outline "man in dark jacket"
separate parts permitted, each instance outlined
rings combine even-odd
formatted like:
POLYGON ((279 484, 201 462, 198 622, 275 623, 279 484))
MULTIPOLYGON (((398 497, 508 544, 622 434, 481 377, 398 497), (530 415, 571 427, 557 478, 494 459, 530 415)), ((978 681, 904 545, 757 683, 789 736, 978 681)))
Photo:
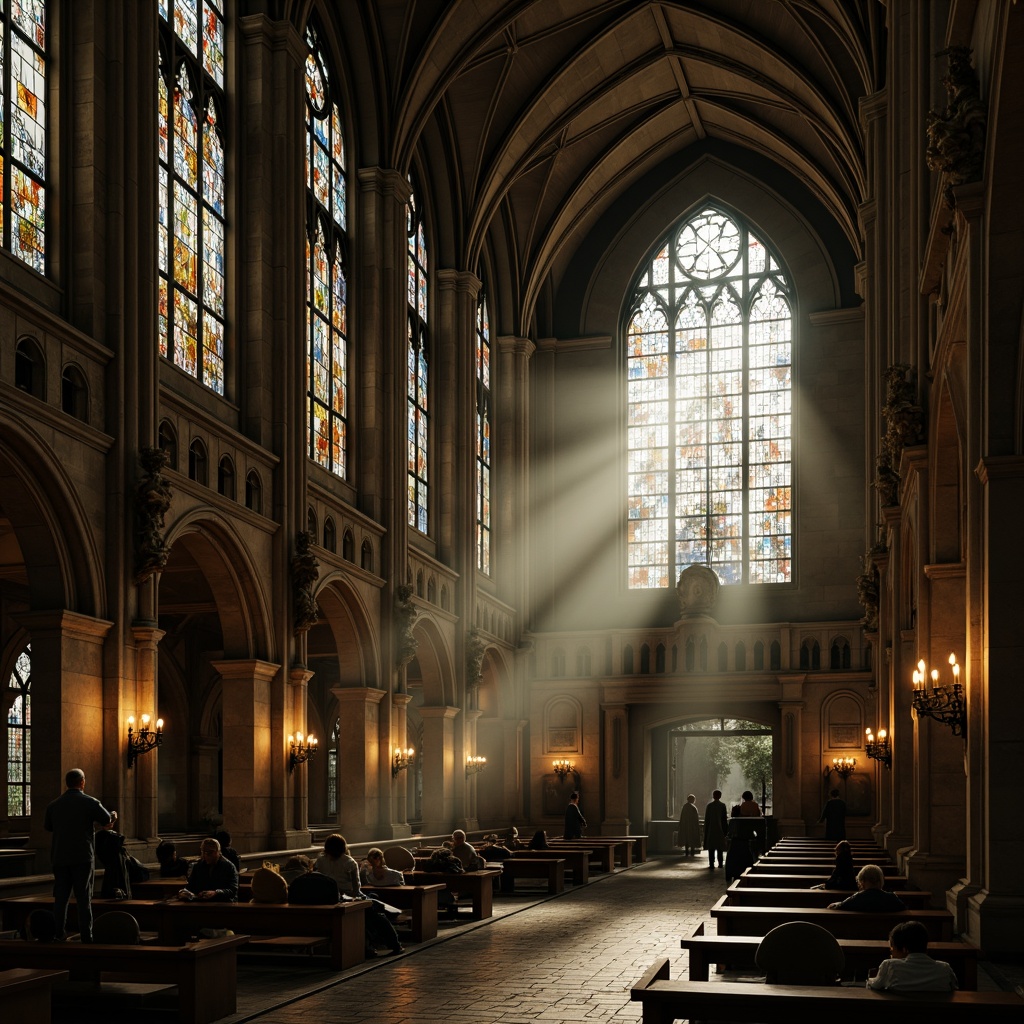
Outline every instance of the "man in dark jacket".
POLYGON ((222 856, 219 842, 211 837, 203 840, 200 847, 201 860, 192 868, 185 888, 179 891, 179 898, 186 900, 198 900, 229 902, 236 902, 238 893, 238 873, 232 863, 222 856))
POLYGON ((840 902, 829 904, 829 909, 837 909, 870 912, 886 912, 904 910, 906 906, 901 899, 892 892, 884 890, 884 873, 878 865, 869 864, 861 868, 857 875, 858 892, 840 902))
POLYGON ((579 799, 580 795, 578 791, 574 791, 570 796, 569 803, 565 811, 564 828, 564 838, 568 840, 582 838, 583 830, 587 823, 579 807, 579 799))
POLYGON ((91 897, 94 884, 94 824, 107 825, 113 816, 98 800, 85 794, 85 772, 76 768, 67 772, 65 779, 67 788, 64 794, 49 804, 45 812, 44 827, 52 833, 51 860, 54 877, 54 914, 57 940, 64 940, 68 902, 73 891, 76 899, 79 930, 82 942, 91 942, 93 920, 91 897))

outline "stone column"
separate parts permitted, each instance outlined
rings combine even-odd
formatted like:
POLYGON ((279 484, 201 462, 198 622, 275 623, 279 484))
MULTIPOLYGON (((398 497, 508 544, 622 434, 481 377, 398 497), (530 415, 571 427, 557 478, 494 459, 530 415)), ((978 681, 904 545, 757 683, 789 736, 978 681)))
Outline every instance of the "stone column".
MULTIPOLYGON (((159 715, 158 687, 157 683, 158 645, 165 632, 150 626, 132 625, 135 642, 135 706, 128 709, 140 723, 142 714, 150 714, 153 728, 159 715)), ((158 841, 158 766, 159 748, 157 747, 136 760, 134 767, 135 797, 135 815, 118 830, 149 842, 158 841)), ((177 724, 178 729, 186 727, 183 722, 177 724)))
POLYGON ((407 771, 394 776, 391 771, 391 760, 394 748, 399 747, 404 748, 408 747, 407 722, 408 706, 412 699, 411 695, 404 693, 392 693, 391 698, 392 713, 390 746, 380 761, 380 769, 386 782, 390 783, 392 792, 391 809, 390 838, 404 838, 411 835, 411 828, 408 823, 408 805, 410 780, 416 777, 414 773, 407 771))
MULTIPOLYGON (((308 816, 308 802, 310 761, 294 766, 289 773, 291 777, 290 812, 285 822, 285 834, 275 839, 274 845, 292 848, 309 845, 308 816)), ((288 679, 291 692, 290 707, 290 721, 285 721, 280 728, 272 730, 289 736, 300 732, 308 742, 307 708, 308 704, 308 683, 314 673, 296 665, 289 670, 288 679)), ((326 749, 326 737, 317 737, 319 744, 326 749)), ((286 754, 290 762, 290 747, 286 754)), ((277 837, 276 826, 274 832, 277 837)))
POLYGON ((387 691, 365 687, 333 687, 331 691, 339 704, 338 821, 344 822, 346 839, 357 842, 375 838, 380 817, 381 794, 379 772, 382 760, 379 733, 380 704, 387 691))
MULTIPOLYGON (((465 769, 465 757, 479 753, 477 724, 482 713, 480 709, 472 708, 464 711, 464 748, 465 756, 461 764, 464 781, 464 792, 463 815, 457 819, 457 826, 468 832, 479 829, 477 795, 479 773, 468 774, 465 769)), ((460 766, 456 765, 457 778, 460 766)), ((494 770, 494 766, 488 765, 489 770, 494 770)))
POLYGON ((227 830, 231 832, 235 846, 242 850, 264 849, 269 841, 272 829, 271 793, 274 770, 284 772, 284 737, 275 738, 272 734, 272 684, 280 669, 279 665, 256 659, 211 661, 222 680, 223 744, 223 813, 227 830))
POLYGON ((49 867, 50 834, 43 827, 45 805, 65 791, 64 776, 69 769, 79 767, 86 773, 86 790, 112 809, 121 805, 123 790, 104 791, 103 780, 115 773, 105 770, 106 761, 114 760, 123 765, 124 745, 104 744, 105 729, 103 656, 104 640, 113 623, 72 612, 58 610, 15 615, 16 621, 30 632, 32 648, 32 779, 34 812, 31 817, 29 846, 37 851, 36 870, 45 872, 49 867))
MULTIPOLYGON (((803 732, 802 727, 802 713, 805 703, 802 699, 791 698, 777 703, 780 710, 780 726, 777 745, 773 753, 773 811, 779 836, 807 834, 807 825, 802 813, 803 802, 801 793, 803 732)), ((815 769, 815 780, 819 775, 815 769)))
MULTIPOLYGON (((601 786, 603 790, 601 833, 609 835, 629 835, 629 725, 628 704, 602 704, 601 710, 602 718, 603 749, 601 786)), ((589 801, 596 812, 597 793, 592 793, 589 801)))
POLYGON ((419 752, 423 782, 423 830, 426 835, 443 833, 451 829, 455 814, 455 780, 454 721, 461 709, 445 706, 429 706, 418 709, 423 725, 423 750, 419 752))

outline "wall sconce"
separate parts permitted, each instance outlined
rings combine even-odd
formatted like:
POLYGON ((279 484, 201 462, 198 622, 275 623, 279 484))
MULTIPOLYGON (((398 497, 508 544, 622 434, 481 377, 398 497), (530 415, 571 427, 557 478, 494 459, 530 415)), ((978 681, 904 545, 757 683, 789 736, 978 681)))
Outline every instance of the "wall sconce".
POLYGON ((466 760, 465 769, 467 777, 478 773, 482 771, 486 768, 486 764, 487 758, 483 756, 479 756, 467 755, 466 760))
POLYGON ((856 770, 856 758, 850 757, 841 758, 839 757, 833 757, 831 765, 826 766, 823 773, 826 780, 833 771, 845 780, 856 770))
POLYGON ((393 753, 392 764, 392 774, 394 778, 401 772, 406 770, 412 763, 414 759, 414 749, 410 747, 408 748, 395 748, 393 753))
POLYGON ((292 772, 297 764, 305 763, 314 757, 318 748, 318 740, 312 735, 308 735, 303 743, 303 736, 300 732, 293 736, 289 736, 290 753, 289 764, 289 771, 292 772))
POLYGON ((565 759, 558 759, 553 762, 553 771, 558 776, 559 780, 564 782, 567 775, 571 773, 578 777, 579 772, 577 772, 573 761, 565 759))
POLYGON ((939 685, 939 674, 937 669, 930 670, 931 688, 926 685, 928 674, 925 662, 921 660, 913 674, 913 687, 912 706, 918 717, 930 717, 951 727, 953 735, 963 735, 966 724, 966 703, 962 687, 959 680, 960 670, 954 653, 950 653, 948 661, 951 666, 953 681, 951 686, 939 685))
POLYGON ((866 731, 866 741, 865 748, 868 757, 884 764, 887 769, 891 769, 892 755, 890 742, 886 730, 879 729, 877 741, 870 727, 866 731))
POLYGON ((147 713, 141 717, 141 726, 136 732, 134 715, 127 719, 128 730, 127 749, 127 766, 130 770, 139 756, 162 744, 163 719, 157 719, 155 730, 149 730, 150 717, 147 713))

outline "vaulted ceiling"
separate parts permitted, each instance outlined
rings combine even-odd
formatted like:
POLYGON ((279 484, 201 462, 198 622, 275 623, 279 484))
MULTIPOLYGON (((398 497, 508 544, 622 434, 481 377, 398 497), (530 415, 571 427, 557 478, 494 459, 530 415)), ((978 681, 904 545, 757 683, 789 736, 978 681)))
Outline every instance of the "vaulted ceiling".
POLYGON ((595 222, 630 188, 656 168, 688 161, 687 149, 711 143, 729 143, 762 165, 766 159, 802 185, 829 214, 852 249, 858 252, 857 209, 864 196, 865 155, 857 104, 884 84, 885 8, 878 0, 420 0, 358 0, 360 29, 378 50, 377 91, 386 95, 391 166, 410 168, 416 148, 431 144, 446 150, 454 213, 453 245, 471 268, 496 222, 513 246, 524 304, 531 306, 544 279, 558 279, 595 222))

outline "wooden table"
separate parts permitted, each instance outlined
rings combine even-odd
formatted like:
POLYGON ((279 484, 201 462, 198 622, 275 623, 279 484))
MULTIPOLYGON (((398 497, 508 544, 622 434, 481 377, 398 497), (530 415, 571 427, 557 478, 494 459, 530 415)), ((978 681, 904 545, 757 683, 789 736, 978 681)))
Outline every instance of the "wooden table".
POLYGON ((436 884, 389 886, 377 886, 363 885, 361 890, 368 895, 372 895, 384 902, 410 912, 411 918, 411 941, 420 942, 436 937, 438 930, 438 893, 446 889, 445 884, 436 884))
POLYGON ((486 868, 480 870, 454 874, 417 870, 404 872, 405 880, 415 885, 443 884, 452 892, 471 895, 472 900, 472 918, 478 920, 490 918, 493 912, 493 879, 501 875, 501 869, 486 868))
POLYGON ((513 856, 517 859, 543 859, 555 856, 564 859, 566 870, 572 872, 572 880, 574 885, 586 884, 589 880, 590 857, 589 851, 572 849, 563 844, 557 851, 545 850, 516 850, 513 856))
POLYGON ((25 1024, 51 1024, 52 990, 54 985, 68 980, 69 974, 67 970, 47 970, 15 968, 0 971, 0 1003, 3 1007, 5 1020, 25 1022, 25 1024))

